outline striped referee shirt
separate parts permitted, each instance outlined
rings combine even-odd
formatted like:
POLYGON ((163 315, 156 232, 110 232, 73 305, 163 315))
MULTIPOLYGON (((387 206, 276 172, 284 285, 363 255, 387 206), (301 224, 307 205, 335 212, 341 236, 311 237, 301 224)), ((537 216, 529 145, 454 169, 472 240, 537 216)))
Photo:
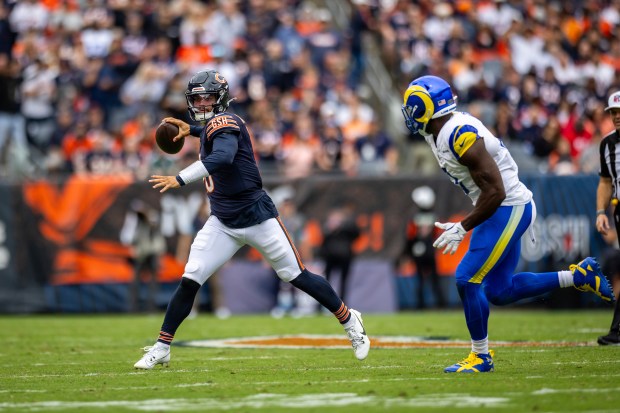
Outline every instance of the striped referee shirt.
POLYGON ((599 176, 612 179, 613 192, 612 197, 617 197, 620 192, 620 136, 619 131, 615 130, 603 138, 600 145, 600 165, 599 176))

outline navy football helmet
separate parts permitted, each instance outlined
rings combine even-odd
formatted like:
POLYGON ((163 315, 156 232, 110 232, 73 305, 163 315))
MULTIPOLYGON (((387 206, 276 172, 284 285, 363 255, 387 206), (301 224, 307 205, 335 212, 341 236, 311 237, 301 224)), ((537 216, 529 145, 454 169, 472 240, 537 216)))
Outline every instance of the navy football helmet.
POLYGON ((443 116, 456 110, 456 96, 453 94, 449 84, 444 80, 435 76, 422 76, 412 81, 405 92, 402 110, 407 127, 413 134, 420 133, 427 136, 426 126, 430 120, 443 116))
POLYGON ((205 122, 215 114, 226 111, 232 99, 229 98, 229 86, 224 77, 214 70, 199 71, 190 79, 185 94, 188 106, 189 115, 193 121, 205 122), (215 95, 215 103, 211 106, 212 111, 207 111, 206 108, 193 105, 197 97, 203 97, 206 95, 215 95))

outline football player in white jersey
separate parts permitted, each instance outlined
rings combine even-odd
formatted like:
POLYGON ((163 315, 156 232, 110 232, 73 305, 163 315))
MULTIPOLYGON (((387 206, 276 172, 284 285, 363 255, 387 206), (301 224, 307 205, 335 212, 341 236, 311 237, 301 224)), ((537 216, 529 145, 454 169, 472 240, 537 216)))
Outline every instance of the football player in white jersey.
POLYGON ((577 264, 570 265, 570 270, 544 273, 514 273, 520 254, 520 240, 537 216, 531 191, 519 179, 517 166, 506 147, 476 118, 467 113, 456 111, 456 98, 446 80, 433 76, 423 76, 412 81, 405 92, 402 110, 408 130, 423 136, 431 148, 441 168, 472 200, 474 207, 461 222, 434 223, 443 232, 432 245, 446 253, 454 253, 468 231, 472 231, 469 249, 458 266, 455 274, 457 287, 464 309, 467 326, 471 336, 472 348, 468 358, 445 368, 445 372, 475 373, 494 371, 493 351, 489 350, 488 333, 489 302, 498 305, 505 305, 526 298, 546 293, 556 288, 573 286, 579 290, 592 292, 605 301, 612 302, 614 297, 610 284, 594 258, 589 257, 577 264))

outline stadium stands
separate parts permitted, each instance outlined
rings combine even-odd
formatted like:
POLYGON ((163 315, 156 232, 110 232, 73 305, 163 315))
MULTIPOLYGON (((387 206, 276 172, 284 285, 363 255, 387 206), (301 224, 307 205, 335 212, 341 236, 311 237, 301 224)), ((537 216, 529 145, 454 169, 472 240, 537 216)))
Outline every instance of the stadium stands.
POLYGON ((256 151, 265 172, 298 178, 317 172, 353 176, 361 174, 434 173, 407 156, 412 147, 423 153, 423 145, 386 117, 385 109, 397 103, 402 89, 411 79, 422 74, 438 74, 452 81, 462 107, 486 120, 513 149, 525 170, 556 174, 591 171, 589 160, 601 137, 613 128, 603 111, 605 96, 620 88, 619 13, 613 2, 591 0, 583 2, 541 1, 460 1, 354 0, 344 8, 327 1, 325 7, 312 2, 263 0, 231 1, 28 0, 22 1, 3 0, 0 4, 0 168, 1 179, 18 180, 25 177, 123 173, 143 180, 151 171, 160 171, 193 158, 196 150, 188 144, 181 155, 170 160, 153 147, 153 130, 162 116, 185 117, 184 89, 189 74, 203 67, 216 67, 228 80, 237 99, 233 108, 251 124, 256 132, 256 151), (378 58, 391 82, 372 85, 379 79, 365 68, 378 58), (370 127, 378 119, 386 119, 378 130, 370 127), (376 88, 391 89, 378 96, 376 88))

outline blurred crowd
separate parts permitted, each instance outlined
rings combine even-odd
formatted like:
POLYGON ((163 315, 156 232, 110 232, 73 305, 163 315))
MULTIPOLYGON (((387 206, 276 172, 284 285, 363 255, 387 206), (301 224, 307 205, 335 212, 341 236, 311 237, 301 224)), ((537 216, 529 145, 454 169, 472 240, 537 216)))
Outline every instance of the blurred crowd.
POLYGON ((603 111, 610 91, 620 90, 620 1, 468 1, 352 0, 347 25, 337 25, 333 10, 308 1, 284 0, 0 0, 0 180, 76 174, 130 174, 141 181, 153 172, 174 174, 197 157, 197 141, 187 141, 180 155, 165 155, 154 146, 154 131, 163 116, 173 116, 188 121, 184 92, 190 75, 201 69, 216 68, 228 81, 235 100, 230 107, 251 125, 257 158, 262 171, 293 179, 319 173, 340 174, 349 176, 397 174, 402 169, 403 149, 420 140, 385 124, 385 107, 395 102, 378 102, 365 86, 366 41, 376 42, 379 56, 394 81, 396 105, 407 84, 418 75, 431 74, 442 76, 452 84, 463 108, 482 118, 512 148, 524 165, 548 173, 596 172, 598 165, 598 141, 614 127, 603 111))
MULTIPOLYGON (((445 78, 452 84, 461 106, 482 119, 512 150, 519 164, 545 173, 568 174, 579 172, 594 173, 598 171, 598 150, 600 139, 615 128, 604 111, 608 96, 620 88, 620 1, 585 0, 581 1, 513 0, 470 1, 458 0, 447 2, 392 0, 387 7, 380 7, 373 24, 380 36, 384 59, 398 85, 405 85, 418 75, 431 74, 445 78)), ((369 14, 372 9, 367 1, 361 1, 369 14)))

